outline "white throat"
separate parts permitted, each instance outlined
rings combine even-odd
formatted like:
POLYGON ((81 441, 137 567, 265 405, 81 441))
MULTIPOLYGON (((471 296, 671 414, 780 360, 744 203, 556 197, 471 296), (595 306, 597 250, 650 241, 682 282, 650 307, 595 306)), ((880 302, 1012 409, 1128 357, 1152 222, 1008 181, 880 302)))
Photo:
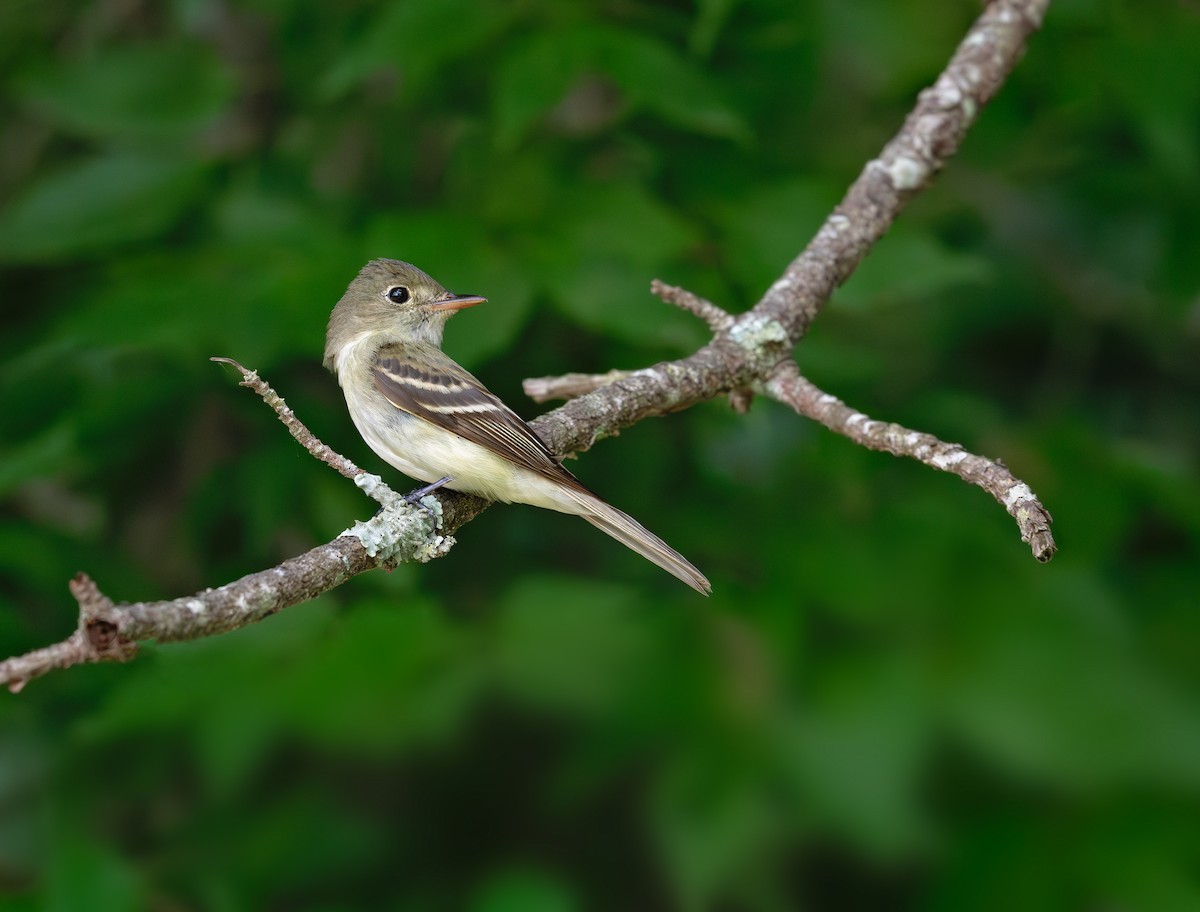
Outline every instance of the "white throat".
POLYGON ((334 370, 340 386, 345 386, 347 378, 358 368, 373 359, 374 353, 378 346, 379 332, 367 330, 353 335, 337 352, 334 358, 334 370))

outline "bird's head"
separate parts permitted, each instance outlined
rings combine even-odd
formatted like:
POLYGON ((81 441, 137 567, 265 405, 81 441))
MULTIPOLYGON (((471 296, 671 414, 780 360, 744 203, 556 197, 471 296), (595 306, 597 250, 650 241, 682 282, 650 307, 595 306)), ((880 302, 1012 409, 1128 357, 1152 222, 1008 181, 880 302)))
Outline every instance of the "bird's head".
POLYGON ((391 259, 376 259, 367 263, 351 283, 331 314, 328 326, 324 364, 333 370, 337 353, 358 338, 376 333, 389 341, 426 343, 440 347, 445 323, 458 310, 485 302, 486 298, 476 295, 460 295, 449 292, 432 277, 409 263, 391 259))

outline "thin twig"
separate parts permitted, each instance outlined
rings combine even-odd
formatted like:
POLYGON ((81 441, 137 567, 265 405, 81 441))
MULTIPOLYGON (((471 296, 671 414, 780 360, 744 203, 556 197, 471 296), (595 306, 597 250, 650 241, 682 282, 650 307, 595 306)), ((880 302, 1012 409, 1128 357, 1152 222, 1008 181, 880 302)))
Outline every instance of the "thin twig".
POLYGON ((987 491, 1016 519, 1022 540, 1029 544, 1035 558, 1041 562, 1049 561, 1057 549, 1050 531, 1051 516, 1026 483, 1016 478, 1004 464, 969 452, 959 444, 945 442, 930 434, 912 430, 896 424, 875 420, 848 406, 838 398, 821 390, 800 374, 794 362, 785 363, 763 387, 767 395, 866 448, 912 458, 935 469, 953 474, 987 491))
POLYGON ((651 283, 651 292, 661 299, 701 318, 714 333, 726 332, 734 322, 734 317, 712 302, 684 288, 667 284, 655 278, 651 283))
POLYGON ((629 376, 630 372, 615 369, 602 374, 570 373, 554 377, 528 378, 524 380, 522 385, 526 396, 539 403, 557 399, 569 400, 598 389, 629 376))
POLYGON ((28 682, 53 670, 63 669, 99 660, 90 648, 85 634, 77 629, 66 640, 0 662, 0 682, 13 693, 20 692, 28 682))
POLYGON ((243 378, 239 385, 254 390, 276 413, 289 432, 310 454, 351 480, 366 473, 350 460, 338 453, 318 439, 298 418, 282 397, 259 376, 257 371, 248 369, 232 358, 215 356, 210 361, 231 365, 239 371, 243 378))

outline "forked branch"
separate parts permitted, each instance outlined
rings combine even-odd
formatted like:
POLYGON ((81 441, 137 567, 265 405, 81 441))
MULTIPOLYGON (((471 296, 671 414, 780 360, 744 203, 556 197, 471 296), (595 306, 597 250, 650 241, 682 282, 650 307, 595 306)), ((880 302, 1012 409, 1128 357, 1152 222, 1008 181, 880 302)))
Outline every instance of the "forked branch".
MULTIPOLYGON (((869 446, 913 456, 985 487, 1012 512, 1039 560, 1054 553, 1048 514, 1028 489, 999 465, 931 437, 870 420, 808 384, 791 365, 791 352, 835 290, 846 279, 911 198, 921 191, 957 148, 986 102, 996 93, 1019 58, 1030 34, 1038 28, 1050 0, 991 0, 932 87, 923 91, 900 131, 864 169, 817 234, 750 311, 735 317, 686 290, 658 284, 655 292, 705 320, 714 334, 712 341, 689 357, 616 376, 530 423, 555 453, 575 453, 649 416, 666 414, 724 394, 743 406, 754 388, 869 446)), ((81 573, 71 585, 80 607, 77 631, 61 643, 0 662, 0 683, 15 691, 34 678, 55 669, 90 662, 132 658, 138 642, 192 639, 234 629, 327 591, 365 570, 440 556, 453 543, 448 535, 487 506, 484 501, 442 490, 423 499, 426 509, 410 507, 386 486, 316 440, 277 395, 253 373, 235 364, 243 374, 243 384, 255 389, 272 406, 296 439, 317 457, 357 483, 385 506, 373 519, 300 556, 221 587, 170 601, 114 605, 81 573)))

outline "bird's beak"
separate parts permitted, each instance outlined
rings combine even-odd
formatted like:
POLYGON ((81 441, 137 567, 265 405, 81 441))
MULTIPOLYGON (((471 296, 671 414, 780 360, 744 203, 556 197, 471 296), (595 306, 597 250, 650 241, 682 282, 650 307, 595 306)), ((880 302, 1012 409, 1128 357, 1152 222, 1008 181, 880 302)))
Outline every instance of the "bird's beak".
POLYGON ((486 302, 487 298, 476 295, 458 295, 447 292, 426 306, 429 311, 446 311, 455 312, 459 310, 486 302))

